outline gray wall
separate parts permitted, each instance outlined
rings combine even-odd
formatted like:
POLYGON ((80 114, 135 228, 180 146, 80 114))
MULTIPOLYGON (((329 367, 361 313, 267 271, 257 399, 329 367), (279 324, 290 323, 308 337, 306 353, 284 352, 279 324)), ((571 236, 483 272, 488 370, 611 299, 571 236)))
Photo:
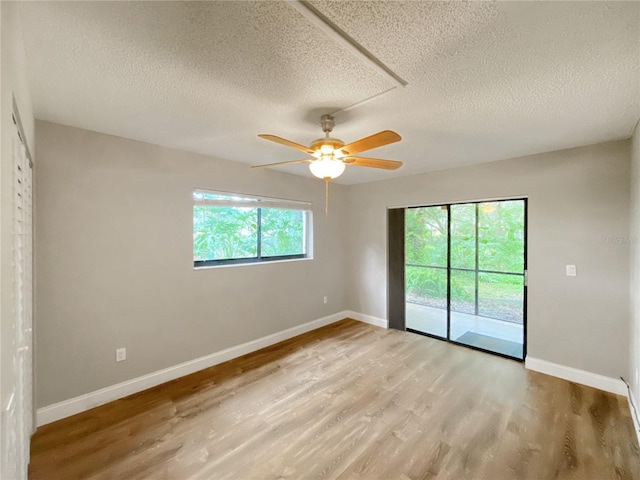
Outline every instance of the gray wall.
POLYGON ((248 166, 44 122, 36 123, 39 154, 36 169, 36 211, 37 405, 41 407, 155 371, 346 309, 387 318, 386 249, 386 207, 521 196, 529 197, 529 356, 613 377, 628 374, 629 298, 629 209, 630 141, 622 141, 349 187, 333 184, 330 192, 332 209, 327 223, 324 218, 324 192, 321 182, 267 170, 250 170, 248 166), (191 191, 198 187, 312 201, 314 205, 315 257, 313 261, 241 266, 196 271, 192 269, 191 191), (115 363, 115 347, 127 346, 128 361, 115 363), (578 277, 565 277, 564 264, 577 264, 578 277), (321 303, 324 295, 330 296, 328 306, 321 303))
POLYGON ((271 170, 251 170, 249 166, 49 123, 37 122, 36 129, 39 153, 36 169, 36 222, 37 405, 41 407, 274 333, 345 309, 345 261, 343 253, 345 218, 339 206, 345 204, 345 187, 333 184, 330 189, 330 215, 327 222, 324 215, 324 183, 271 170), (314 202, 314 260, 238 266, 193 271, 192 249, 192 190, 196 187, 279 197, 314 202), (127 347, 127 361, 115 363, 115 348, 127 347), (327 305, 323 304, 323 295, 330 297, 327 305))
POLYGON ((630 360, 629 373, 632 394, 637 407, 640 400, 640 121, 636 126, 632 139, 631 168, 631 224, 629 241, 631 247, 630 272, 631 276, 630 287, 631 304, 630 349, 629 356, 630 360))
POLYGON ((386 226, 386 209, 390 206, 421 205, 484 199, 527 196, 529 200, 528 249, 529 272, 528 307, 528 356, 612 377, 628 373, 629 319, 629 245, 624 240, 629 236, 629 206, 630 142, 625 140, 503 161, 353 186, 348 190, 350 230, 347 249, 349 294, 348 305, 352 310, 382 318, 387 317, 386 226), (565 264, 577 265, 577 277, 565 277, 565 264))

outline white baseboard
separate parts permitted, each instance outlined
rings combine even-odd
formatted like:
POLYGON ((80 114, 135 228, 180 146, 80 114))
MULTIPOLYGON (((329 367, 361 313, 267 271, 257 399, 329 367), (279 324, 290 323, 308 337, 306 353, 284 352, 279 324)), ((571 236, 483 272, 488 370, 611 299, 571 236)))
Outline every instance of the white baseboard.
POLYGON ((346 311, 345 313, 351 318, 358 321, 372 325, 383 328, 388 328, 388 320, 352 311, 346 311))
POLYGON ((574 368, 527 356, 525 360, 525 366, 527 369, 553 376, 598 389, 627 397, 627 388, 622 380, 601 375, 574 368))
POLYGON ((114 385, 107 387, 67 400, 37 409, 36 416, 37 426, 41 426, 66 417, 73 415, 161 384, 247 354, 346 318, 351 318, 368 323, 372 322, 358 319, 352 311, 343 311, 297 326, 233 347, 183 363, 114 385))
POLYGON ((638 441, 638 445, 640 445, 640 418, 638 418, 636 409, 640 407, 635 398, 630 388, 628 390, 628 397, 627 395, 629 406, 630 412, 633 422, 638 441))

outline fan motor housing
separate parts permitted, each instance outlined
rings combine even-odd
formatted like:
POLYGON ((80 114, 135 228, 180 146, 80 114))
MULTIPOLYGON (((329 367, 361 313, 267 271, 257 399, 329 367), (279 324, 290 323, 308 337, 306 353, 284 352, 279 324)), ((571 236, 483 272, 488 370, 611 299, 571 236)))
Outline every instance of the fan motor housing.
POLYGON ((326 145, 330 146, 335 150, 340 148, 346 144, 343 141, 335 138, 328 137, 326 138, 320 138, 313 141, 310 146, 310 149, 317 151, 321 150, 321 147, 326 145))

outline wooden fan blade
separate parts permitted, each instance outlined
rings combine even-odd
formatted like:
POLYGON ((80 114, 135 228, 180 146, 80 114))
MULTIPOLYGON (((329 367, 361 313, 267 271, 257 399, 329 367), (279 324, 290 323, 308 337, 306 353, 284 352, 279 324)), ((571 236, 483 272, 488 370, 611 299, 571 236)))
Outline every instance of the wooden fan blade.
POLYGON ((339 151, 343 152, 346 155, 351 155, 400 141, 401 140, 401 136, 395 132, 389 130, 385 130, 351 143, 340 148, 339 151))
POLYGON ((380 168, 380 169, 393 170, 397 169, 403 165, 403 162, 399 161, 379 159, 372 158, 354 157, 346 157, 342 159, 345 164, 365 167, 380 168))
POLYGON ((272 141, 279 144, 293 148, 308 154, 312 155, 316 152, 309 148, 289 140, 274 135, 266 134, 259 134, 258 136, 261 138, 272 141))
POLYGON ((278 166, 292 164, 303 163, 307 163, 312 161, 315 159, 306 159, 302 160, 299 160, 280 162, 268 164, 258 165, 253 166, 250 168, 262 168, 278 166))

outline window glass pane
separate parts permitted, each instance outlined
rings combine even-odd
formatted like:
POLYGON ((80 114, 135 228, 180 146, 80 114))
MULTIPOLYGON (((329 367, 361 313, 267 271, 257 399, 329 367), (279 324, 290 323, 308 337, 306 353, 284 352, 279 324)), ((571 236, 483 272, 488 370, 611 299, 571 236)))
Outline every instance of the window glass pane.
POLYGON ((257 257, 257 208, 240 208, 205 206, 195 205, 193 210, 194 220, 194 261, 234 259, 257 257))
POLYGON ((272 256, 297 255, 305 253, 305 212, 299 210, 275 209, 263 208, 261 211, 261 256, 265 257, 272 256))
POLYGON ((479 269, 504 272, 523 273, 524 269, 524 201, 520 200, 510 201, 489 202, 479 203, 478 218, 479 269))
POLYGON ((447 207, 437 207, 408 208, 405 213, 405 258, 407 264, 447 267, 447 207))
POLYGON ((450 303, 451 311, 460 313, 475 314, 475 272, 455 270, 451 270, 451 299, 450 303))
POLYGON ((410 329, 444 338, 447 338, 447 270, 438 268, 407 266, 405 270, 406 280, 406 305, 405 326, 410 329))
POLYGON ((459 205, 451 205, 451 267, 456 268, 460 268, 475 269, 475 232, 476 210, 475 204, 461 204, 459 205))
POLYGON ((524 315, 524 280, 523 276, 517 275, 511 275, 480 273, 478 290, 479 292, 479 315, 514 323, 522 324, 524 315))
POLYGON ((447 273, 446 269, 423 267, 405 266, 405 277, 406 298, 407 302, 438 308, 446 309, 447 305, 447 273))

